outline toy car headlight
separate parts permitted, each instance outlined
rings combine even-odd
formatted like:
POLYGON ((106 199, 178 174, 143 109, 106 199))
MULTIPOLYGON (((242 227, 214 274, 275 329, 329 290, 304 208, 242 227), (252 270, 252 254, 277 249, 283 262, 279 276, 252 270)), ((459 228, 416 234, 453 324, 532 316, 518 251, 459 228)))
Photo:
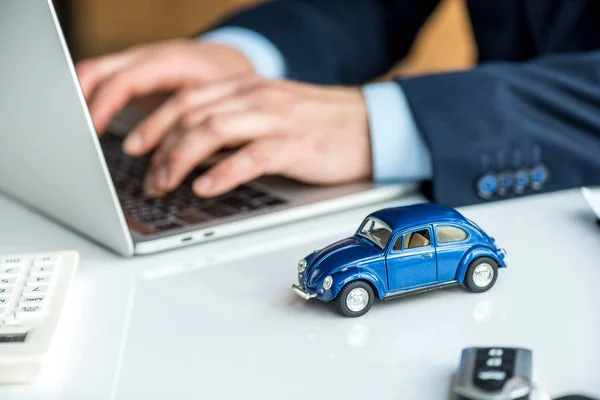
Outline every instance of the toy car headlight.
POLYGON ((301 273, 305 271, 307 264, 305 259, 302 259, 298 264, 297 268, 299 273, 301 273))
POLYGON ((323 289, 325 290, 329 290, 332 286, 333 282, 333 278, 330 276, 328 276, 324 279, 323 284, 323 289))

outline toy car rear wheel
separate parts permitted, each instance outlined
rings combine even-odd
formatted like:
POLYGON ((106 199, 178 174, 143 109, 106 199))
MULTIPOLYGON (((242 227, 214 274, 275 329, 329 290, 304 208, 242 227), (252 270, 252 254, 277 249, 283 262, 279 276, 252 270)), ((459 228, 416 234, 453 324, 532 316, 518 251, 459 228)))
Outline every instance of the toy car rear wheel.
POLYGON ((336 298, 335 302, 338 309, 341 314, 347 317, 358 317, 363 315, 369 311, 375 299, 375 294, 373 288, 368 282, 361 280, 357 280, 349 283, 344 286, 336 298))
POLYGON ((492 258, 486 257, 481 257, 472 261, 467 269, 464 281, 466 288, 473 292, 479 293, 487 291, 495 284, 498 273, 498 265, 492 258))

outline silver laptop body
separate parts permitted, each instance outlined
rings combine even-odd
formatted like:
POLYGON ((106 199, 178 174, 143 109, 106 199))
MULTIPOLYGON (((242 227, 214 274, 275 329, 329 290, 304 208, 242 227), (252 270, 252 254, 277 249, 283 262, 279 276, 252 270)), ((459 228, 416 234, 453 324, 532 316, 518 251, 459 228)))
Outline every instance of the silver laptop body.
POLYGON ((189 195, 189 187, 182 186, 173 203, 164 198, 162 202, 146 199, 140 192, 140 160, 129 159, 119 152, 118 135, 97 136, 52 4, 50 0, 0 0, 0 132, 2 139, 0 146, 0 190, 33 209, 122 255, 147 254, 211 240, 348 208, 387 200, 414 190, 413 184, 381 185, 364 183, 332 187, 315 187, 276 177, 265 177, 238 188, 237 192, 218 199, 202 200, 189 195), (132 170, 137 176, 126 176, 132 170))

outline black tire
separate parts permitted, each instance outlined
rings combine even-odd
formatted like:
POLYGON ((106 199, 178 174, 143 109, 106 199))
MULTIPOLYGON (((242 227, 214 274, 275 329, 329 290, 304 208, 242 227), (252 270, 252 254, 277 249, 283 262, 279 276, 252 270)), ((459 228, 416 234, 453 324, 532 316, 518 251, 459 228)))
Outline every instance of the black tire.
POLYGON ((467 268, 464 280, 464 284, 466 288, 472 292, 479 293, 485 292, 491 288, 495 283, 497 279, 498 273, 498 266, 495 260, 491 258, 487 257, 481 257, 472 261, 467 268), (483 286, 476 284, 474 275, 476 268, 482 264, 486 264, 492 267, 493 272, 493 276, 490 282, 483 286))
POLYGON ((335 303, 340 313, 345 316, 353 318, 361 316, 368 312, 374 303, 375 295, 373 288, 369 282, 362 280, 357 280, 349 283, 344 286, 336 298, 335 303), (367 304, 361 310, 353 311, 348 307, 347 300, 349 294, 355 289, 360 289, 358 288, 364 289, 368 296, 367 304))

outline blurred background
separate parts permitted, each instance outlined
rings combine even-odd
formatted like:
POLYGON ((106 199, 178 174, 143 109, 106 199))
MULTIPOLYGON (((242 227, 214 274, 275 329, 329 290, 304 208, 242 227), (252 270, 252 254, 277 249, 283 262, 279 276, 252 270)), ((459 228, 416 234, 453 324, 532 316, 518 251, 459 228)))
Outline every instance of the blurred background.
MULTIPOLYGON (((55 4, 74 59, 79 60, 123 49, 138 43, 189 36, 210 26, 231 11, 264 1, 281 1, 276 0, 82 0, 53 0, 55 4)), ((393 69, 390 74, 412 75, 438 71, 464 69, 472 66, 476 58, 476 50, 466 9, 463 0, 443 0, 422 30, 409 57, 393 69)))

